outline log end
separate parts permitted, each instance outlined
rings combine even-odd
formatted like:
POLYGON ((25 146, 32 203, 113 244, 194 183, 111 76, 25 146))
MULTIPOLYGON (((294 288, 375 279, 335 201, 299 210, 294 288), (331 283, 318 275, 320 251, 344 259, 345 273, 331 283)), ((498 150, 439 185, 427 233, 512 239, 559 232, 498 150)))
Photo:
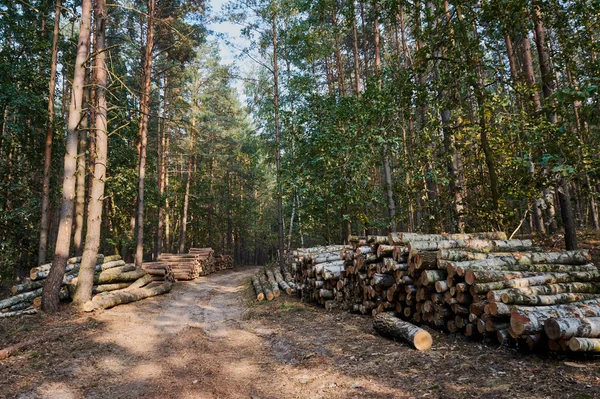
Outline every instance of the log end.
POLYGON ((528 321, 529 321, 528 318, 518 313, 514 312, 511 313, 510 322, 510 326, 512 330, 515 334, 520 335, 524 334, 525 330, 525 326, 528 321))
POLYGON ((263 293, 259 293, 257 296, 257 301, 261 301, 264 300, 265 297, 263 293))
POLYGON ((417 333, 414 338, 413 343, 416 349, 422 351, 428 350, 432 347, 432 343, 433 343, 431 335, 426 331, 422 330, 417 333))
POLYGON ((275 296, 272 292, 268 292, 266 296, 268 301, 270 301, 274 299, 275 297, 275 296))
POLYGON ((82 308, 84 312, 91 312, 95 310, 96 308, 96 303, 92 301, 87 301, 83 306, 83 308, 82 308))
POLYGON ((560 337, 560 327, 557 321, 553 318, 548 318, 544 323, 544 330, 546 334, 550 340, 557 340, 562 337, 560 337))

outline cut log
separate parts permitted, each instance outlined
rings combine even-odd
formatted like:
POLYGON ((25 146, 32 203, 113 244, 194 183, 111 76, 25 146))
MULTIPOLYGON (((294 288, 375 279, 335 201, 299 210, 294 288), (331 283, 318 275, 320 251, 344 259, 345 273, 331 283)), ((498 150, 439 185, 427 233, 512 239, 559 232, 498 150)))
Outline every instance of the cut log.
POLYGON ((568 339, 573 337, 590 338, 596 338, 600 337, 600 318, 592 317, 590 318, 550 318, 545 321, 544 326, 544 330, 547 336, 551 339, 568 339))
POLYGON ((596 271, 594 272, 553 273, 547 273, 539 276, 517 279, 506 281, 501 281, 486 283, 477 283, 472 285, 472 289, 474 293, 485 293, 491 290, 497 290, 509 288, 515 288, 535 286, 563 283, 578 282, 596 282, 600 281, 600 272, 596 271))
POLYGON ((268 301, 269 301, 273 300, 275 296, 274 295, 271 289, 271 285, 270 284, 267 280, 265 274, 263 270, 261 270, 258 274, 258 279, 259 277, 260 284, 263 289, 264 293, 264 295, 268 301))
POLYGON ((102 270, 107 270, 113 268, 122 266, 126 265, 125 261, 121 260, 113 260, 115 261, 105 262, 104 262, 99 265, 99 269, 102 270))
POLYGON ((256 298, 259 302, 260 301, 264 300, 265 296, 263 292, 263 289, 257 276, 253 275, 251 280, 256 294, 256 298))
POLYGON ((23 302, 31 302, 35 298, 41 295, 43 288, 40 288, 33 291, 27 292, 9 297, 3 300, 0 300, 0 309, 8 308, 16 304, 23 302))
POLYGON ((163 294, 169 292, 171 289, 173 284, 169 282, 164 282, 164 283, 152 286, 130 290, 126 290, 116 291, 105 296, 101 300, 95 301, 89 301, 85 303, 83 308, 87 313, 97 309, 107 309, 122 304, 138 301, 150 297, 163 294))
MULTIPOLYGON (((447 272, 443 270, 426 270, 421 273, 421 284, 426 285, 432 285, 439 281, 445 281, 447 278, 447 272)), ((447 281, 446 284, 447 287, 447 281)))
POLYGON ((128 281, 123 283, 119 283, 105 284, 97 285, 93 286, 92 291, 93 294, 98 294, 100 293, 113 291, 127 288, 131 285, 128 281))
POLYGON ((582 338, 574 337, 569 340, 568 344, 569 350, 576 352, 600 352, 600 339, 592 338, 582 338))
POLYGON ((598 271, 597 267, 591 263, 583 265, 542 264, 527 264, 523 265, 517 264, 509 264, 501 262, 502 258, 496 258, 498 261, 491 262, 495 259, 485 259, 486 264, 478 262, 483 262, 485 261, 467 262, 451 262, 446 265, 446 269, 453 268, 458 276, 465 276, 470 271, 498 271, 503 270, 515 272, 550 273, 590 272, 591 271, 598 271))
POLYGON ((419 350, 427 350, 431 348, 432 344, 432 337, 428 332, 410 323, 401 320, 387 313, 377 314, 373 322, 374 327, 380 334, 403 340, 409 343, 419 350))
POLYGON ((482 252, 499 252, 509 250, 528 250, 532 248, 533 244, 531 240, 489 240, 475 239, 471 240, 467 239, 465 240, 454 240, 432 241, 411 241, 409 245, 409 257, 412 255, 413 251, 437 251, 443 249, 465 248, 482 252))
POLYGON ((265 271, 268 279, 269 284, 271 285, 271 289, 275 297, 279 297, 280 296, 280 292, 278 284, 275 278, 273 273, 270 269, 266 269, 265 271))
POLYGON ((373 285, 379 287, 384 288, 388 288, 392 286, 396 283, 396 279, 392 275, 384 274, 375 274, 373 280, 373 285))
POLYGON ((569 304, 539 307, 532 307, 526 308, 518 306, 514 307, 511 313, 511 329, 518 335, 537 333, 542 331, 545 320, 552 318, 570 318, 577 317, 581 318, 594 317, 600 317, 600 300, 597 299, 588 301, 569 304))
POLYGON ((284 279, 279 270, 275 269, 277 270, 274 270, 274 275, 277 282, 279 286, 287 295, 291 295, 292 293, 292 289, 287 283, 284 279))
POLYGON ((428 268, 437 267, 437 251, 419 251, 412 257, 412 261, 416 270, 419 270, 428 268))
POLYGON ((5 348, 1 350, 0 351, 0 360, 3 360, 24 349, 29 346, 33 345, 39 340, 28 340, 30 341, 25 341, 5 348))
POLYGON ((37 308, 33 308, 29 309, 21 310, 9 312, 0 312, 0 318, 5 318, 21 316, 37 314, 38 310, 37 308))
POLYGON ((27 292, 43 287, 45 282, 44 280, 38 280, 36 281, 32 281, 27 283, 17 284, 12 286, 11 289, 11 293, 14 295, 25 292, 27 292))
POLYGON ((600 295, 596 294, 576 293, 565 293, 550 295, 535 295, 517 294, 510 292, 502 294, 502 302, 506 304, 521 305, 555 305, 576 302, 600 298, 600 295))
POLYGON ((125 289, 130 290, 131 290, 144 287, 145 286, 153 281, 151 276, 149 274, 145 274, 145 275, 139 278, 132 283, 125 289))
POLYGON ((465 282, 470 285, 477 283, 500 282, 510 280, 521 279, 539 275, 534 273, 524 272, 502 271, 494 271, 480 270, 482 271, 467 270, 464 276, 465 278, 465 282))

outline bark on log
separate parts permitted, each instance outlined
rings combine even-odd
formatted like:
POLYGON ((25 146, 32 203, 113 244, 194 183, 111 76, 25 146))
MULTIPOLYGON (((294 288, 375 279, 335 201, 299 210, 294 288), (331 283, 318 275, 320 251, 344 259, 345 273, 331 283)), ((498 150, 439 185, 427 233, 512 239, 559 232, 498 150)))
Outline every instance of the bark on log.
POLYGON ((261 286, 262 286, 264 293, 264 295, 268 301, 269 301, 273 300, 275 296, 274 295, 270 287, 271 287, 270 283, 267 280, 265 274, 263 270, 261 270, 258 274, 259 281, 261 286))
POLYGON ((145 275, 139 278, 132 283, 125 289, 130 290, 141 288, 145 286, 153 281, 151 276, 149 274, 145 274, 145 275))
POLYGON ((11 293, 14 295, 25 292, 27 292, 43 287, 44 283, 44 280, 38 280, 36 281, 32 281, 27 283, 17 284, 12 286, 11 289, 11 293))
POLYGON ((138 301, 150 297, 163 294, 169 292, 171 289, 173 284, 169 282, 165 282, 165 283, 150 287, 139 288, 131 290, 127 290, 117 291, 107 295, 98 301, 89 301, 85 303, 83 308, 87 313, 97 309, 107 309, 122 304, 138 301))
POLYGON ((131 285, 128 281, 123 283, 103 284, 93 286, 92 291, 93 294, 98 294, 100 293, 113 291, 127 288, 131 285))
POLYGON ((0 312, 0 318, 6 318, 13 317, 36 314, 39 310, 36 308, 31 308, 33 309, 28 309, 10 312, 0 312))
POLYGON ((576 352, 600 352, 600 339, 590 338, 582 338, 574 337, 569 340, 568 345, 570 350, 576 352))
POLYGON ((396 279, 392 275, 384 274, 375 274, 373 280, 373 285, 377 287, 388 288, 392 286, 396 283, 396 279))
POLYGON ((547 336, 551 339, 568 339, 573 337, 590 338, 596 338, 600 337, 600 318, 596 317, 589 318, 551 318, 546 320, 544 324, 544 330, 547 336))
POLYGON ((252 276, 252 283, 256 294, 256 298, 259 302, 260 301, 264 300, 265 296, 263 292, 263 289, 257 276, 255 275, 256 276, 252 276))
POLYGON ((434 284, 439 281, 446 280, 447 276, 447 272, 442 270, 426 270, 421 273, 421 283, 424 285, 430 285, 434 284))
POLYGON ((29 346, 30 346, 34 344, 39 340, 28 340, 30 341, 25 341, 5 348, 1 350, 0 351, 0 360, 3 360, 24 349, 29 346))
MULTIPOLYGON (((459 266, 447 265, 447 268, 455 267, 455 271, 458 276, 466 276, 471 271, 505 271, 520 272, 543 273, 559 273, 578 272, 597 271, 598 269, 595 265, 591 264, 581 265, 546 264, 513 264, 515 265, 504 264, 504 265, 499 262, 494 263, 489 261, 487 266, 481 265, 471 265, 467 267, 459 266)), ((471 263, 469 262, 459 262, 462 263, 471 263)))
POLYGON ((500 271, 492 270, 491 271, 485 270, 467 270, 464 276, 466 284, 472 285, 478 283, 501 282, 510 280, 521 279, 541 275, 538 274, 527 272, 500 271))
POLYGON ((409 343, 419 350, 427 350, 431 348, 432 344, 432 337, 428 332, 412 324, 403 321, 393 316, 383 312, 375 317, 373 323, 374 327, 380 334, 389 336, 397 339, 401 339, 409 343))
POLYGON ((549 273, 539 276, 525 278, 506 281, 500 281, 488 283, 477 283, 472 285, 472 289, 475 294, 484 293, 491 290, 497 290, 509 288, 514 288, 536 286, 551 284, 575 282, 596 282, 600 281, 600 272, 596 271, 594 272, 553 273, 549 273))
POLYGON ((271 286, 271 289, 275 297, 279 297, 280 296, 280 292, 278 284, 276 280, 272 271, 268 269, 265 270, 269 282, 271 286))
POLYGON ((437 251, 443 249, 465 248, 475 250, 482 252, 497 252, 509 250, 528 250, 532 248, 533 244, 531 240, 487 240, 475 239, 471 240, 468 239, 464 240, 425 241, 411 241, 409 245, 409 254, 415 251, 437 251))
POLYGON ((292 289, 283 278, 283 277, 279 271, 280 270, 274 270, 274 275, 279 286, 287 295, 291 295, 292 293, 292 289))
POLYGON ((576 303, 541 307, 525 308, 518 306, 514 307, 511 313, 511 329, 518 335, 537 333, 542 331, 544 322, 550 318, 568 318, 577 317, 581 318, 594 317, 600 317, 600 299, 576 303))
POLYGON ((115 271, 120 268, 111 269, 102 272, 94 276, 94 284, 96 285, 117 282, 135 281, 146 274, 145 270, 140 269, 136 269, 134 265, 130 265, 130 267, 123 267, 122 271, 115 271), (133 267, 133 270, 130 268, 133 267))
POLYGON ((541 305, 545 306, 550 305, 555 305, 596 299, 600 298, 600 295, 596 294, 576 293, 565 293, 550 295, 538 295, 516 294, 511 292, 502 294, 502 302, 506 304, 521 305, 541 305))
POLYGON ((13 296, 7 298, 3 300, 0 300, 0 309, 8 308, 16 304, 27 301, 30 302, 35 298, 41 295, 43 288, 40 288, 33 291, 27 292, 13 296))
POLYGON ((512 288, 500 290, 489 291, 487 295, 489 300, 502 301, 502 295, 506 293, 511 294, 536 295, 548 295, 566 293, 577 293, 600 294, 600 283, 582 283, 576 282, 574 283, 566 283, 552 284, 537 286, 512 288))

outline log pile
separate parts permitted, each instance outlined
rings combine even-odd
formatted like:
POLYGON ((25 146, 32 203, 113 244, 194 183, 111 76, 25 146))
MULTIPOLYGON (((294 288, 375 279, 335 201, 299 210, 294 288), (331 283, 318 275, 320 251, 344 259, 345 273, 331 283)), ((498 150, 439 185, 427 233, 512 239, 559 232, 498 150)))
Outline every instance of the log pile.
POLYGON ((216 255, 214 258, 214 262, 215 266, 214 267, 215 271, 219 271, 229 269, 233 269, 234 266, 233 257, 228 255, 216 255))
POLYGON ((270 301, 279 296, 280 296, 282 291, 288 295, 292 295, 296 294, 296 286, 290 273, 282 272, 278 267, 263 267, 251 278, 251 282, 258 301, 266 299, 270 301))
MULTIPOLYGON (((505 233, 485 233, 441 235, 437 234, 396 233, 386 236, 350 237, 351 247, 325 247, 301 249, 294 252, 295 281, 304 301, 318 303, 329 309, 337 309, 377 316, 391 311, 406 321, 472 337, 490 337, 504 344, 524 346, 534 349, 600 351, 600 272, 591 262, 590 254, 586 251, 544 252, 534 246, 530 240, 507 240, 505 233)), ((388 321, 379 323, 390 330, 393 323, 388 321)))
MULTIPOLYGON (((133 264, 127 264, 117 255, 104 257, 103 255, 98 255, 94 278, 93 293, 95 297, 107 295, 111 293, 136 288, 140 288, 153 281, 153 277, 140 269, 136 269, 133 264)), ((0 301, 0 318, 32 314, 36 313, 41 304, 41 296, 45 281, 52 264, 47 264, 30 269, 30 277, 15 285, 10 289, 13 295, 0 301)), ((77 257, 68 260, 60 295, 62 300, 69 301, 76 287, 81 258, 77 257)))
POLYGON ((191 248, 187 254, 178 254, 164 253, 160 254, 156 262, 145 262, 142 266, 147 272, 153 276, 155 281, 170 281, 193 280, 201 276, 205 276, 221 270, 229 269, 233 269, 233 257, 225 255, 215 255, 213 248, 191 248))

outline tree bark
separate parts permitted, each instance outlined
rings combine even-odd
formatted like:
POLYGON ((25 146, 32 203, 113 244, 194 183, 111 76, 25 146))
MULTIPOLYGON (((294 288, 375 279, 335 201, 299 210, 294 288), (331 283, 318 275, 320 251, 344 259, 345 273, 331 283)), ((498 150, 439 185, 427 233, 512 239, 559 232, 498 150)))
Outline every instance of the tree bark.
POLYGON ((78 277, 78 283, 73 300, 76 305, 81 306, 91 299, 94 273, 100 242, 101 228, 108 153, 108 135, 106 90, 108 82, 106 60, 106 0, 96 0, 95 7, 95 41, 96 45, 95 74, 97 108, 95 112, 95 153, 94 158, 95 162, 93 180, 88 205, 88 215, 85 245, 78 277))
POLYGON ((588 338, 584 338, 574 337, 569 340, 568 345, 570 350, 576 352, 600 352, 600 339, 588 338))
POLYGON ((156 261, 162 252, 163 243, 164 218, 165 210, 162 201, 165 191, 166 159, 166 153, 165 149, 166 145, 167 127, 167 123, 166 121, 168 117, 167 110, 167 85, 168 81, 166 71, 163 75, 163 100, 161 125, 160 134, 157 142, 158 148, 158 168, 157 172, 158 176, 158 187, 161 198, 158 209, 158 217, 154 256, 154 260, 156 261))
POLYGON ((568 339, 573 337, 592 338, 600 337, 600 318, 549 318, 544 324, 544 330, 549 339, 568 339))
POLYGON ((122 304, 138 301, 150 297, 165 294, 171 290, 173 283, 169 282, 165 282, 158 285, 130 290, 121 290, 110 293, 97 300, 88 301, 83 307, 84 311, 89 312, 99 309, 107 309, 122 304))
POLYGON ((373 321, 374 327, 380 334, 403 340, 409 343, 419 350, 427 350, 431 348, 432 344, 432 337, 428 332, 412 324, 403 321, 387 313, 377 314, 373 321))
POLYGON ((70 249, 75 190, 75 184, 77 161, 77 128, 81 119, 83 94, 86 73, 85 64, 89 54, 90 27, 91 21, 91 0, 83 0, 77 54, 75 65, 70 107, 67 127, 66 144, 66 151, 64 159, 63 194, 61 204, 60 222, 53 264, 43 290, 42 310, 51 313, 59 310, 59 293, 70 249))
POLYGON ((272 23, 273 64, 273 75, 274 83, 273 90, 274 112, 274 118, 276 145, 276 185, 277 205, 278 227, 278 256, 279 264, 282 268, 284 264, 284 239, 283 216, 282 196, 281 177, 281 154, 280 133, 279 110, 279 96, 278 73, 277 50, 277 12, 273 8, 272 23))
POLYGON ((54 24, 50 76, 49 85, 48 118, 46 124, 46 136, 45 141, 44 164, 41 213, 40 234, 37 265, 46 263, 46 254, 48 242, 49 209, 50 195, 50 177, 51 159, 54 124, 54 109, 56 82, 58 46, 60 22, 60 13, 62 4, 62 0, 56 0, 55 7, 55 17, 54 24))
POLYGON ((567 180, 563 177, 560 182, 560 186, 558 190, 559 203, 561 208, 561 216, 565 232, 565 246, 567 250, 574 250, 578 248, 576 230, 576 224, 573 212, 569 187, 567 180))
POLYGON ((138 197, 136 222, 137 230, 137 238, 135 260, 136 267, 140 268, 143 262, 144 248, 144 191, 146 167, 146 157, 148 128, 150 97, 152 67, 154 40, 154 16, 155 0, 148 0, 147 31, 144 58, 144 63, 142 87, 140 98, 140 114, 139 141, 140 139, 138 197))

